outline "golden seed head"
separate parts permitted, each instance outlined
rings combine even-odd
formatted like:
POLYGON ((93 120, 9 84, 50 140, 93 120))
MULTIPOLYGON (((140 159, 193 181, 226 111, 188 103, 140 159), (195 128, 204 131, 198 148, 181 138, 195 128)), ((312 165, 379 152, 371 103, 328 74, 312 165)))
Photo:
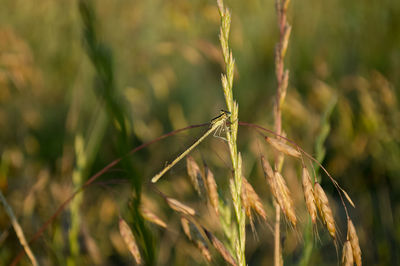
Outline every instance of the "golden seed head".
POLYGON ((297 150, 295 149, 291 146, 283 142, 282 140, 268 137, 266 135, 265 140, 269 143, 277 150, 287 155, 299 158, 301 157, 301 153, 297 150))
POLYGON ((198 240, 195 241, 195 243, 197 247, 201 252, 201 253, 208 262, 211 262, 212 259, 211 254, 206 244, 202 241, 198 239, 198 240))
POLYGON ((320 185, 319 183, 315 183, 314 190, 314 194, 317 206, 321 217, 328 230, 329 233, 334 240, 336 239, 336 229, 331 207, 330 207, 328 199, 324 191, 320 185))
POLYGON ((266 220, 266 213, 264 210, 263 205, 260 198, 257 194, 252 186, 247 180, 245 177, 242 177, 243 182, 242 191, 246 196, 248 203, 253 210, 265 220, 266 220))
POLYGON ((350 241, 354 259, 354 263, 355 262, 357 266, 361 266, 362 264, 361 250, 359 245, 359 241, 354 225, 350 219, 348 219, 348 226, 347 239, 350 241))
POLYGON ((141 255, 140 254, 139 249, 135 240, 135 238, 128 224, 121 217, 119 220, 119 228, 121 236, 123 239, 128 248, 128 249, 134 258, 136 262, 136 264, 141 265, 142 263, 141 255))
POLYGON ((209 199, 211 204, 215 211, 218 216, 219 214, 219 198, 217 189, 217 185, 213 174, 210 169, 207 168, 206 171, 206 177, 208 192, 209 199))
POLYGON ((220 253, 225 260, 227 262, 234 266, 238 265, 237 264, 235 260, 231 254, 221 241, 217 238, 211 233, 207 230, 203 228, 204 231, 209 240, 213 245, 216 250, 220 253))
POLYGON ((166 200, 168 205, 174 210, 178 212, 192 216, 193 216, 196 214, 195 210, 188 206, 182 203, 175 199, 167 197, 166 200))
POLYGON ((303 167, 302 179, 302 183, 305 200, 308 212, 309 212, 311 219, 313 224, 316 224, 317 214, 317 210, 315 202, 314 194, 310 176, 306 167, 303 167))
POLYGON ((249 201, 247 193, 245 184, 246 184, 245 178, 243 177, 242 176, 242 181, 243 183, 241 189, 241 199, 242 205, 245 211, 247 217, 249 217, 250 223, 253 224, 253 218, 251 210, 251 205, 249 201))
POLYGON ((293 199, 292 199, 290 191, 287 186, 286 182, 282 176, 279 172, 275 172, 276 187, 277 195, 278 202, 287 218, 290 220, 293 226, 296 226, 297 220, 294 209, 293 199))
POLYGON ((142 207, 141 212, 144 218, 145 219, 155 224, 156 224, 161 227, 166 228, 167 226, 167 224, 157 216, 153 213, 148 210, 149 209, 143 208, 142 207))
POLYGON ((352 249, 350 242, 351 241, 346 241, 343 246, 342 257, 342 265, 345 266, 353 266, 354 264, 353 254, 352 249))
POLYGON ((188 239, 192 240, 192 236, 191 234, 190 225, 188 219, 187 219, 183 217, 181 217, 181 225, 183 230, 185 234, 188 238, 188 239))
POLYGON ((186 160, 187 164, 187 172, 190 178, 191 182, 199 196, 203 198, 205 190, 204 179, 202 173, 200 169, 200 168, 192 156, 187 156, 186 160))
POLYGON ((269 179, 273 179, 274 177, 274 172, 268 161, 266 160, 264 156, 261 156, 263 170, 266 178, 269 179))

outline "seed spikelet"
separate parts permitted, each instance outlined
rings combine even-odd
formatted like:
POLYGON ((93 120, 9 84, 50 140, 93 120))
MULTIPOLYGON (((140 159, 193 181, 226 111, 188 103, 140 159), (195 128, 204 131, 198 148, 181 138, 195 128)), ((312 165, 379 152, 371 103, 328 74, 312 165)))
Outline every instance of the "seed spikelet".
POLYGON ((347 240, 344 244, 343 246, 342 257, 342 265, 345 266, 353 266, 354 264, 353 253, 350 241, 347 240))
POLYGON ((195 210, 188 206, 182 203, 175 199, 168 197, 166 199, 168 205, 174 210, 178 212, 192 216, 193 216, 196 214, 195 210))
POLYGON ((209 199, 211 204, 215 211, 218 216, 219 214, 219 203, 218 205, 219 198, 217 190, 217 185, 213 174, 210 169, 206 168, 206 177, 208 192, 209 199))
POLYGON ((357 266, 361 266, 362 265, 361 250, 359 245, 359 241, 354 225, 350 219, 348 219, 348 226, 347 239, 350 241, 354 259, 354 263, 355 262, 357 266))
POLYGON ((324 191, 320 185, 319 183, 315 183, 314 190, 314 194, 317 206, 321 217, 324 223, 327 228, 329 233, 334 240, 336 240, 336 229, 331 207, 330 207, 328 199, 324 191))
POLYGON ((213 245, 215 248, 222 256, 225 260, 225 261, 234 266, 238 265, 237 264, 235 260, 231 254, 221 241, 217 238, 211 233, 207 230, 203 228, 204 232, 209 240, 213 245))
POLYGON ((317 210, 315 202, 314 194, 310 176, 308 172, 306 167, 303 167, 302 179, 302 183, 305 200, 308 212, 309 212, 311 219, 313 224, 316 224, 317 214, 317 210))
POLYGON ((134 236, 128 224, 121 217, 119 220, 119 227, 120 233, 124 241, 128 248, 128 249, 134 258, 136 262, 136 264, 141 265, 142 261, 140 253, 134 236))
POLYGON ((267 137, 266 135, 265 139, 268 143, 272 145, 275 149, 287 155, 299 158, 301 157, 301 153, 297 150, 282 141, 283 140, 267 137))

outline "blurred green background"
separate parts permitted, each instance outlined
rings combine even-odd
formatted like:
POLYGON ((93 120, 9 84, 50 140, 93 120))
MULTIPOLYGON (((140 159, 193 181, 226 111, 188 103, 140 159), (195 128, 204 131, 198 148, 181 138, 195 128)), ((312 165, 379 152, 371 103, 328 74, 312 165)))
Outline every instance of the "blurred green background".
MULTIPOLYGON (((0 188, 15 212, 28 240, 66 198, 90 176, 127 151, 166 132, 189 125, 207 122, 225 107, 220 81, 223 64, 218 38, 220 21, 215 1, 159 1, 84 1, 87 11, 76 1, 43 1, 0 0, 0 188)), ((398 265, 400 261, 400 107, 400 1, 379 1, 311 0, 290 2, 288 19, 293 27, 286 62, 290 75, 288 93, 283 109, 283 127, 287 135, 311 154, 326 153, 323 163, 353 199, 357 207, 349 211, 358 232, 365 265, 398 265)), ((134 155, 128 162, 98 180, 106 186, 92 185, 71 208, 64 211, 31 247, 42 265, 93 265, 129 265, 132 261, 118 233, 118 214, 127 216, 133 189, 119 182, 132 183, 135 190, 203 132, 196 129, 162 141, 134 155), (69 232, 76 225, 78 252, 73 255, 69 232)), ((232 12, 231 45, 236 62, 236 78, 234 82, 234 97, 238 100, 240 120, 273 128, 273 104, 276 87, 274 68, 274 47, 279 37, 273 0, 234 1, 225 2, 232 12)), ((199 252, 185 239, 177 222, 180 218, 173 214, 154 192, 143 188, 143 202, 154 212, 167 221, 173 234, 153 226, 148 227, 154 238, 157 264, 163 265, 206 264, 199 252)), ((262 149, 269 149, 252 129, 240 128, 238 142, 244 158, 244 172, 265 202, 269 220, 274 220, 270 196, 257 163, 262 149)), ((258 239, 248 230, 247 258, 249 265, 266 265, 273 262, 273 234, 262 225, 258 225, 258 239)), ((225 146, 217 140, 210 140, 193 155, 208 162, 219 175, 216 182, 226 191, 226 167, 229 163, 225 146)), ((20 246, 3 207, 0 207, 0 265, 7 265, 18 254, 20 246)), ((194 206, 200 205, 185 175, 183 162, 173 174, 183 176, 173 181, 172 174, 160 187, 165 193, 194 206)), ((300 225, 294 234, 283 228, 285 265, 297 265, 304 257, 304 225, 300 225)), ((320 241, 316 239, 308 265, 337 265, 335 248, 320 225, 320 241)), ((322 177, 322 184, 330 197, 343 242, 346 234, 345 216, 336 192, 327 178, 322 177)), ((299 164, 289 160, 283 169, 295 198, 302 201, 299 164)), ((222 263, 217 254, 214 265, 222 263)), ((302 216, 305 212, 303 205, 298 212, 302 216)), ((308 224, 305 214, 301 224, 308 224)), ((23 264, 30 263, 25 257, 23 264)))

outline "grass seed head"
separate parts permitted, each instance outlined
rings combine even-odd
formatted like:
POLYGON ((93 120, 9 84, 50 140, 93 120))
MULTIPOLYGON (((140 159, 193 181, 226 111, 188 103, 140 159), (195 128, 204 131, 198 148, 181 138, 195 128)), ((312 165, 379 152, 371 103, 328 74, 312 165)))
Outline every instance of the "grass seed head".
POLYGON ((302 179, 302 183, 305 200, 308 212, 309 212, 311 219, 313 224, 316 224, 317 214, 317 210, 315 202, 314 194, 310 176, 306 167, 303 167, 302 179))
POLYGON ((188 206, 175 199, 168 197, 166 199, 168 205, 174 210, 178 212, 192 216, 193 216, 196 214, 195 210, 188 206))
POLYGON ((181 225, 183 230, 185 234, 188 238, 188 239, 192 240, 192 237, 190 227, 190 223, 186 218, 182 217, 181 218, 181 225))
POLYGON ((219 214, 219 206, 218 201, 219 203, 219 198, 217 190, 217 185, 213 174, 210 169, 207 168, 206 171, 206 177, 208 192, 208 196, 211 204, 215 211, 218 216, 219 214))
POLYGON ((286 182, 282 176, 279 172, 275 172, 275 177, 278 196, 278 202, 287 218, 290 220, 293 226, 296 226, 297 222, 297 220, 294 209, 293 199, 292 199, 290 191, 287 186, 286 182))
POLYGON ((315 183, 314 190, 314 194, 316 202, 320 215, 324 223, 327 228, 329 233, 334 240, 336 240, 336 229, 331 207, 330 207, 328 199, 323 189, 320 185, 319 183, 315 183))
POLYGON ((235 260, 231 254, 221 241, 217 238, 211 233, 207 230, 203 228, 203 229, 209 240, 213 245, 216 250, 220 253, 225 260, 225 261, 234 266, 238 265, 237 264, 235 260))
POLYGON ((262 155, 261 160, 262 158, 262 163, 264 174, 266 178, 268 184, 273 195, 275 199, 278 203, 282 201, 282 199, 280 199, 280 194, 278 193, 276 180, 274 172, 268 161, 262 155))
POLYGON ((294 209, 294 205, 291 196, 291 194, 287 186, 285 181, 279 172, 273 172, 272 168, 266 159, 262 155, 262 164, 265 176, 272 193, 275 199, 279 205, 285 215, 291 222, 296 227, 297 220, 294 209))
POLYGON ((354 263, 355 262, 357 266, 361 266, 362 264, 361 250, 359 245, 359 241, 354 225, 350 219, 348 219, 348 226, 347 239, 350 241, 354 259, 354 263))
POLYGON ((137 245, 135 238, 128 224, 121 217, 119 220, 119 228, 121 236, 123 239, 128 248, 128 249, 134 258, 136 262, 136 264, 141 265, 142 261, 138 246, 137 245))
POLYGON ((192 184, 200 197, 204 197, 205 187, 204 183, 204 179, 201 171, 200 168, 192 156, 187 156, 186 160, 187 164, 187 172, 190 178, 192 184))
POLYGON ((211 254, 203 237, 196 226, 187 219, 185 217, 181 217, 181 225, 185 234, 188 238, 200 251, 207 261, 211 262, 211 254))
POLYGON ((248 217, 251 224, 252 226, 253 224, 253 218, 251 210, 251 205, 249 201, 245 185, 244 177, 242 177, 243 185, 242 183, 241 192, 241 197, 242 205, 245 211, 247 217, 248 217))
POLYGON ((345 266, 353 266, 354 264, 353 253, 350 241, 347 240, 344 244, 343 246, 342 257, 342 265, 345 266))
POLYGON ((201 253, 208 262, 211 262, 212 256, 211 258, 211 254, 207 246, 204 242, 200 240, 196 240, 195 243, 197 247, 200 251, 201 253))
POLYGON ((268 161, 266 160, 264 156, 261 156, 263 170, 266 178, 269 179, 273 179, 274 177, 274 172, 268 161))
POLYGON ((268 137, 266 135, 265 140, 269 143, 277 150, 287 155, 299 158, 301 157, 301 153, 297 150, 295 149, 291 146, 283 142, 282 140, 268 137))
POLYGON ((266 220, 266 213, 264 210, 263 205, 260 198, 257 194, 252 186, 247 180, 245 177, 242 177, 243 183, 242 192, 244 187, 245 194, 247 195, 247 199, 250 206, 255 212, 265 220, 266 220))
POLYGON ((167 224, 157 216, 153 213, 148 210, 149 209, 143 208, 142 207, 141 212, 145 220, 146 219, 148 221, 153 223, 161 227, 166 228, 167 226, 167 224))

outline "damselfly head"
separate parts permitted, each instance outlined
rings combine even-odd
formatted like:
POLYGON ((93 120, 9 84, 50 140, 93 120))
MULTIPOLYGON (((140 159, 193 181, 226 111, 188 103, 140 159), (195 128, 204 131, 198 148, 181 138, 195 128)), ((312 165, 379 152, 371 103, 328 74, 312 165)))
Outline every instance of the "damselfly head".
POLYGON ((231 112, 221 109, 220 111, 220 115, 225 115, 229 117, 231 114, 231 112))

